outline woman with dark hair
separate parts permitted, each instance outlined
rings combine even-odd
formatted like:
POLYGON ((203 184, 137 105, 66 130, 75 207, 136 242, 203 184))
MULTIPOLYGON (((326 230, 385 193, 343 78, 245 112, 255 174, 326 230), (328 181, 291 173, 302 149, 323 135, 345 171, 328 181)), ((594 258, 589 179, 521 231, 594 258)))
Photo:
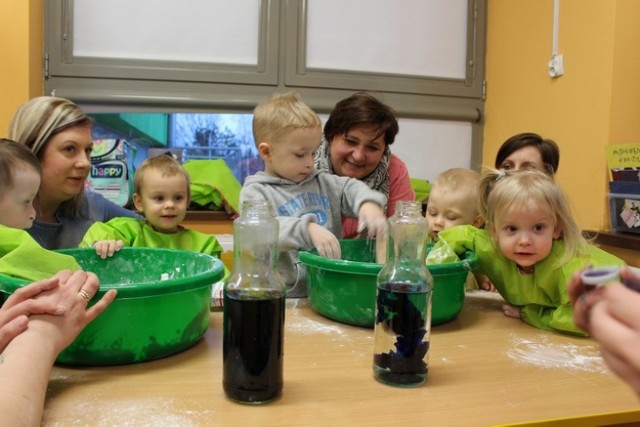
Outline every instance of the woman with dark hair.
MULTIPOLYGON (((332 111, 324 127, 324 137, 315 158, 316 168, 341 176, 356 178, 366 183, 369 187, 382 193, 387 197, 386 216, 391 216, 395 210, 395 205, 398 200, 415 200, 406 165, 390 151, 390 146, 394 141, 399 129, 395 111, 368 92, 358 92, 338 102, 332 111)), ((357 218, 343 218, 343 237, 350 238, 357 236, 357 218)))
POLYGON ((96 193, 84 190, 86 180, 90 170, 90 155, 93 145, 90 118, 74 103, 66 99, 49 96, 42 96, 31 99, 19 107, 12 120, 9 131, 9 138, 27 147, 36 155, 42 167, 42 179, 38 193, 33 203, 36 210, 36 219, 28 232, 43 247, 51 250, 63 248, 77 247, 88 228, 95 221, 105 221, 120 216, 140 217, 135 213, 119 206, 96 193))
POLYGON ((535 133, 521 133, 511 137, 504 142, 498 151, 495 162, 495 168, 504 171, 511 171, 529 167, 533 167, 546 173, 553 176, 557 173, 559 165, 559 157, 560 157, 558 145, 552 139, 545 139, 535 133))

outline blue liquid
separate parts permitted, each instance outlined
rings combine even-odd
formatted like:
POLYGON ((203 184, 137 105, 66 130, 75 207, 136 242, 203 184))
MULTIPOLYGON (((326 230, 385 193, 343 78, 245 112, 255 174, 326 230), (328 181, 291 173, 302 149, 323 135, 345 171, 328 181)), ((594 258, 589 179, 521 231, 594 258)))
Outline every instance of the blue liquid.
POLYGON ((430 324, 429 289, 425 286, 417 286, 389 283, 378 285, 376 318, 374 333, 375 348, 374 353, 374 376, 377 380, 386 384, 407 387, 420 385, 426 380, 428 369, 429 332, 430 324))

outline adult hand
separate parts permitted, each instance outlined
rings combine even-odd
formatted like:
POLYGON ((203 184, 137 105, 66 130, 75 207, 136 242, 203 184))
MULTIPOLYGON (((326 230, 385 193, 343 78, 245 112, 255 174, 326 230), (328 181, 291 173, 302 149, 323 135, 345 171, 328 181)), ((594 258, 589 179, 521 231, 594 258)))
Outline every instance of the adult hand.
POLYGON ((92 306, 87 308, 88 303, 99 290, 99 282, 97 277, 92 273, 81 271, 60 273, 60 285, 56 291, 56 295, 60 305, 66 308, 63 316, 52 316, 44 314, 33 315, 29 322, 29 330, 36 332, 42 332, 43 339, 49 340, 54 346, 56 354, 60 352, 72 342, 87 324, 94 320, 116 297, 117 291, 113 289, 106 292, 102 298, 92 306))
POLYGON ((43 280, 18 288, 13 294, 9 296, 0 309, 0 353, 12 339, 27 328, 29 315, 43 313, 54 315, 59 315, 64 313, 65 307, 50 299, 42 298, 38 299, 37 297, 54 290, 59 286, 59 278, 54 276, 53 278, 43 280))
POLYGON ((120 250, 123 246, 123 240, 103 240, 94 242, 93 246, 96 250, 97 255, 104 259, 113 256, 114 253, 120 250))
POLYGON ((318 254, 324 257, 335 259, 341 259, 341 250, 339 242, 336 236, 332 232, 321 226, 309 221, 308 230, 310 238, 314 246, 318 249, 318 254))
POLYGON ((591 336, 600 343, 600 350, 603 357, 613 372, 630 385, 640 397, 640 310, 640 293, 629 289, 621 284, 613 284, 603 288, 600 297, 591 308, 589 315, 589 323, 591 336))
POLYGON ((387 219, 381 207, 377 203, 371 202, 363 202, 358 212, 358 226, 357 231, 359 233, 366 229, 369 230, 367 234, 370 239, 379 235, 385 235, 387 232, 387 219))

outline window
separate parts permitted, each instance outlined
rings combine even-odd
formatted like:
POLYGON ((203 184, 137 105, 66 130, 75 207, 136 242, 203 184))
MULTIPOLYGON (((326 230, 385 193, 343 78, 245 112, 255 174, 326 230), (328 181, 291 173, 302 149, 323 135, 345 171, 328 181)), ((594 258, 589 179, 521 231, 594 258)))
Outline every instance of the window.
POLYGON ((424 157, 413 161, 427 163, 434 150, 445 151, 445 157, 460 158, 459 166, 477 166, 481 162, 486 0, 352 0, 236 0, 229 2, 192 1, 184 4, 170 0, 109 0, 46 0, 45 9, 45 92, 72 99, 89 112, 118 114, 143 113, 175 114, 182 113, 248 114, 261 101, 274 92, 290 89, 299 90, 305 102, 321 114, 327 114, 336 102, 358 90, 377 92, 385 102, 394 107, 403 121, 447 122, 465 129, 464 156, 449 150, 458 140, 439 140, 435 147, 424 137, 408 138, 406 144, 418 144, 416 151, 424 157))

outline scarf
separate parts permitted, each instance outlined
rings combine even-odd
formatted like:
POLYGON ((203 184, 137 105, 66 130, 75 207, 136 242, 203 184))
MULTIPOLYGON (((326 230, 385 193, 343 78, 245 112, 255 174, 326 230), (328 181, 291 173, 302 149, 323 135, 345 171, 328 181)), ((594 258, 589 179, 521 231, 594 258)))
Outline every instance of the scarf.
MULTIPOLYGON (((387 144, 381 159, 372 173, 361 179, 368 187, 384 194, 389 199, 390 183, 388 170, 391 156, 391 152, 387 144)), ((318 170, 328 172, 334 174, 330 156, 330 144, 323 138, 314 160, 315 165, 318 170)))

